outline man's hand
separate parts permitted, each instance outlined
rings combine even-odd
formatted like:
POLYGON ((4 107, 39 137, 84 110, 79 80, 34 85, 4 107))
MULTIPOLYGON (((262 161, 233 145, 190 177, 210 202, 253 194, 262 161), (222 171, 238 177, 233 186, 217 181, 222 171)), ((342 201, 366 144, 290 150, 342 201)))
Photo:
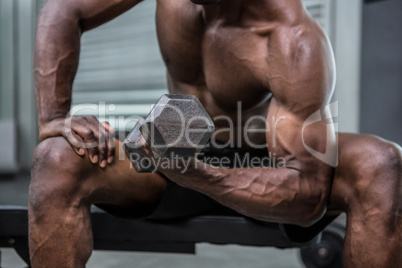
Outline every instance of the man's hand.
POLYGON ((94 164, 99 163, 100 167, 105 168, 107 165, 112 163, 114 159, 115 147, 113 136, 114 131, 107 122, 100 123, 94 116, 74 116, 72 117, 55 119, 41 126, 40 127, 40 133, 39 137, 41 141, 50 137, 62 136, 66 138, 76 153, 81 156, 85 155, 85 149, 87 150, 90 161, 94 164))
POLYGON ((194 157, 188 158, 179 157, 175 158, 166 157, 162 158, 155 158, 150 145, 146 141, 142 135, 135 141, 135 146, 145 157, 149 159, 159 172, 163 174, 168 178, 176 183, 182 187, 193 188, 202 184, 208 183, 212 179, 214 172, 218 172, 218 169, 204 163, 203 163, 195 158, 194 157))

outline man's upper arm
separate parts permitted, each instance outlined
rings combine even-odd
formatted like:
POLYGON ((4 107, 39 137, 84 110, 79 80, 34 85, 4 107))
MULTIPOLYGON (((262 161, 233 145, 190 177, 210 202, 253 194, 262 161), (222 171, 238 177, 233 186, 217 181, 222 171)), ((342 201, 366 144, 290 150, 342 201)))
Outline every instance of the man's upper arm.
POLYGON ((284 26, 274 33, 268 46, 268 63, 270 67, 268 75, 270 88, 274 96, 268 111, 267 124, 267 138, 268 148, 271 153, 276 153, 276 157, 284 157, 288 168, 298 170, 302 177, 314 177, 322 181, 330 177, 331 167, 323 161, 312 155, 308 148, 322 154, 335 154, 335 133, 333 128, 327 128, 329 121, 321 120, 312 124, 307 123, 308 118, 316 112, 323 109, 329 102, 334 88, 335 72, 334 61, 331 47, 326 37, 318 26, 313 22, 308 21, 307 23, 293 26, 284 26))
POLYGON ((65 17, 73 19, 71 16, 73 16, 79 20, 81 31, 86 31, 96 27, 120 15, 143 0, 68 0, 47 0, 42 12, 49 16, 56 16, 65 17))
POLYGON ((141 0, 48 0, 42 9, 38 18, 36 35, 34 65, 34 75, 37 107, 38 119, 40 128, 46 124, 57 118, 63 118, 67 115, 70 108, 72 85, 78 65, 80 46, 80 34, 85 31, 100 25, 112 19, 137 4, 141 0))

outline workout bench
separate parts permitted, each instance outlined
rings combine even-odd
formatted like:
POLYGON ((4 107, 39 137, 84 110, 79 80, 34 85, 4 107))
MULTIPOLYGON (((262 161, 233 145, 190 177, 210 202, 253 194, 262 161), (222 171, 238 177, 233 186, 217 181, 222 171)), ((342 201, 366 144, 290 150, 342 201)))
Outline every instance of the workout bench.
MULTIPOLYGON (((273 223, 266 223, 239 216, 199 216, 181 220, 160 221, 136 220, 117 218, 98 209, 94 208, 91 213, 94 244, 94 249, 103 250, 114 250, 195 254, 195 244, 203 242, 215 244, 235 244, 240 245, 285 248, 301 248, 301 256, 304 263, 307 267, 342 267, 342 249, 345 230, 342 224, 335 222, 331 224, 320 234, 309 234, 301 231, 291 240, 284 234, 281 225, 273 223)), ((0 247, 12 247, 29 267, 28 233, 27 208, 16 206, 0 206, 0 247)))

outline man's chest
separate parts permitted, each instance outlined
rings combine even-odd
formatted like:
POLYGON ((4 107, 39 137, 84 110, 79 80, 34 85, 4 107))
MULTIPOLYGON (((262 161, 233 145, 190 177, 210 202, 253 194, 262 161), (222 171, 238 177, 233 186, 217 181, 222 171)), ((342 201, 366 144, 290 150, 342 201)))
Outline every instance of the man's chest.
MULTIPOLYGON (((258 35, 249 28, 233 27, 224 26, 219 23, 215 24, 207 24, 199 11, 192 9, 194 5, 189 6, 187 11, 182 5, 184 1, 179 0, 175 1, 159 1, 156 20, 159 47, 167 68, 168 85, 170 93, 196 95, 200 100, 209 114, 214 120, 215 126, 219 133, 216 138, 222 142, 233 139, 238 140, 244 140, 242 127, 248 122, 250 127, 258 129, 264 129, 265 121, 260 119, 265 117, 268 110, 270 93, 267 75, 267 62, 268 36, 258 35), (232 128, 240 129, 240 131, 222 131, 232 128), (255 116, 254 121, 248 121, 255 116)), ((256 144, 265 144, 265 133, 250 133, 248 138, 256 144)))
POLYGON ((262 101, 269 93, 269 84, 267 74, 267 63, 268 37, 256 34, 250 28, 232 27, 223 25, 219 22, 209 24, 205 23, 199 10, 176 7, 159 5, 157 15, 157 30, 160 49, 167 68, 169 77, 176 85, 185 84, 191 87, 206 89, 217 102, 235 106, 239 100, 246 106, 254 106, 262 101))
POLYGON ((269 83, 267 77, 268 64, 267 61, 267 40, 255 34, 249 29, 219 26, 207 29, 204 35, 201 51, 203 71, 206 83, 213 90, 217 88, 229 91, 237 88, 243 92, 245 91, 258 93, 269 93, 269 83))

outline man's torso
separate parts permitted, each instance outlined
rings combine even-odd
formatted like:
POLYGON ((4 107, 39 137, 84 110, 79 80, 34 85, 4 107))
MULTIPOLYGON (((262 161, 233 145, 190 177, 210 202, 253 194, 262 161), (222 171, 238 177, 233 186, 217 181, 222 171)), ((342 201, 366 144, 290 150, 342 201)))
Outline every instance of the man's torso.
MULTIPOLYGON (((242 131, 238 131, 237 126, 243 126, 252 116, 259 115, 266 116, 268 109, 271 94, 269 84, 269 64, 267 60, 268 47, 273 31, 272 23, 245 21, 233 23, 217 18, 208 18, 202 11, 202 7, 194 4, 187 0, 159 0, 157 11, 157 29, 160 49, 167 68, 168 87, 171 93, 196 95, 203 104, 208 112, 215 122, 217 130, 223 130, 215 138, 223 143, 232 140, 238 145, 238 139, 242 131), (233 133, 227 129, 232 126, 221 116, 227 116, 232 120, 234 129, 233 133)), ((265 135, 262 131, 248 134, 248 138, 255 144, 265 144, 265 135)), ((265 129, 265 123, 261 118, 253 120, 249 126, 259 129, 265 129)), ((241 146, 246 146, 243 141, 241 146)))

